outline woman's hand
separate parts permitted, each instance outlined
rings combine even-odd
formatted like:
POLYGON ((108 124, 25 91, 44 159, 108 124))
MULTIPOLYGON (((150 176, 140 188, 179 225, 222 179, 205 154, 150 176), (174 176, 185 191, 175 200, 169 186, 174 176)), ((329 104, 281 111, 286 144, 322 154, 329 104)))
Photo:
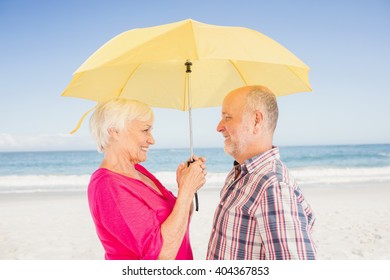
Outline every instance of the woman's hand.
POLYGON ((192 195, 204 185, 206 181, 205 177, 207 173, 206 170, 206 160, 203 156, 199 158, 196 156, 193 157, 194 162, 190 163, 188 167, 186 163, 181 163, 178 167, 176 173, 176 177, 179 189, 179 192, 187 192, 192 195))

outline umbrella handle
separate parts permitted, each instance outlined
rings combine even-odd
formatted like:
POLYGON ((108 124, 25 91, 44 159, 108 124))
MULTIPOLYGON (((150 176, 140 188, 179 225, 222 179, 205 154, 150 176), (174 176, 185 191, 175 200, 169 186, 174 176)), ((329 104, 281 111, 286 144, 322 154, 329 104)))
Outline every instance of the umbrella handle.
POLYGON ((198 213, 199 209, 198 196, 197 192, 196 191, 195 196, 195 211, 197 211, 198 213))
MULTIPOLYGON (((196 191, 195 196, 195 211, 199 211, 198 195, 196 191)), ((187 168, 191 163, 195 162, 195 160, 191 158, 191 160, 187 161, 187 168)))

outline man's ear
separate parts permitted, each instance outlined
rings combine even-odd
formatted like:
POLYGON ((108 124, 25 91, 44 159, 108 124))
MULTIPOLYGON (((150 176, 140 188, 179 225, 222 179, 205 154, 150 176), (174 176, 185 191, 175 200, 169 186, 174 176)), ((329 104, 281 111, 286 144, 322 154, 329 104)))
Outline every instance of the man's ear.
POLYGON ((255 113, 255 118, 254 133, 256 134, 260 131, 264 124, 264 116, 262 112, 258 110, 256 110, 255 113))

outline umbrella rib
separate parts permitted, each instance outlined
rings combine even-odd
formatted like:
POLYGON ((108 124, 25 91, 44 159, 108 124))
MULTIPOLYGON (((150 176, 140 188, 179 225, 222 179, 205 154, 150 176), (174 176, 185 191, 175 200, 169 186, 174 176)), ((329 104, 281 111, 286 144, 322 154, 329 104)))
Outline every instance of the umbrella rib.
POLYGON ((193 37, 194 46, 195 58, 197 60, 199 60, 198 46, 198 42, 197 37, 195 32, 195 28, 194 23, 192 20, 190 20, 191 26, 193 37))
MULTIPOLYGON (((187 106, 188 101, 187 98, 189 99, 190 97, 190 88, 188 88, 187 83, 189 83, 190 76, 191 72, 189 73, 185 73, 185 77, 184 94, 183 111, 185 111, 187 106)), ((192 30, 194 46, 195 58, 195 60, 198 60, 199 58, 198 50, 197 45, 197 41, 194 30, 194 25, 192 20, 189 20, 191 29, 192 30)), ((191 62, 191 59, 189 58, 186 59, 187 62, 191 62)), ((192 108, 188 108, 189 110, 192 108)))
MULTIPOLYGON (((169 30, 165 30, 167 31, 163 32, 157 36, 145 42, 143 42, 139 44, 131 49, 131 52, 134 52, 140 49, 142 49, 146 47, 144 46, 152 43, 150 42, 156 41, 160 38, 167 35, 168 34, 174 32, 178 29, 184 27, 181 25, 169 30)), ((115 61, 120 61, 124 56, 125 58, 127 54, 128 56, 129 51, 123 53, 119 56, 114 58, 109 61, 108 60, 105 64, 109 63, 111 64, 117 62, 115 61)), ((196 47, 197 46, 197 42, 196 41, 194 31, 193 22, 191 19, 191 28, 193 31, 193 38, 195 46, 196 47)), ((194 50, 195 54, 195 57, 189 59, 198 59, 199 57, 198 53, 196 48, 194 50)), ((105 65, 100 65, 103 66, 105 65)))
POLYGON ((138 64, 130 74, 127 79, 125 83, 124 83, 122 87, 119 91, 118 96, 119 98, 122 95, 124 88, 127 84, 128 82, 137 70, 140 67, 141 63, 138 63, 138 64))
POLYGON ((239 75, 241 79, 244 83, 245 85, 249 85, 248 84, 241 72, 239 70, 236 64, 233 60, 229 59, 230 63, 232 64, 236 71, 239 75))
POLYGON ((310 84, 307 83, 297 75, 293 69, 288 65, 285 66, 297 77, 299 81, 303 82, 305 85, 309 90, 310 91, 312 91, 312 89, 310 85, 310 84))

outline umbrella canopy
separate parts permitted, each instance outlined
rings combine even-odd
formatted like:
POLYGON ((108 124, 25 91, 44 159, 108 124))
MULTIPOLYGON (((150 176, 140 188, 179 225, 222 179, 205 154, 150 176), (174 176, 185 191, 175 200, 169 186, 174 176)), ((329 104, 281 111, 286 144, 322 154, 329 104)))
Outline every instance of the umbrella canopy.
POLYGON ((76 70, 70 83, 62 95, 88 99, 100 102, 117 97, 140 100, 154 107, 172 108, 185 111, 189 109, 187 90, 191 95, 191 103, 193 108, 220 106, 225 95, 232 90, 241 86, 259 84, 267 86, 278 96, 299 92, 311 91, 308 76, 309 67, 283 46, 257 31, 241 27, 231 27, 211 25, 189 19, 178 22, 147 28, 134 29, 116 36, 101 47, 76 70), (191 87, 188 88, 188 75, 186 75, 185 61, 192 62, 191 87))

